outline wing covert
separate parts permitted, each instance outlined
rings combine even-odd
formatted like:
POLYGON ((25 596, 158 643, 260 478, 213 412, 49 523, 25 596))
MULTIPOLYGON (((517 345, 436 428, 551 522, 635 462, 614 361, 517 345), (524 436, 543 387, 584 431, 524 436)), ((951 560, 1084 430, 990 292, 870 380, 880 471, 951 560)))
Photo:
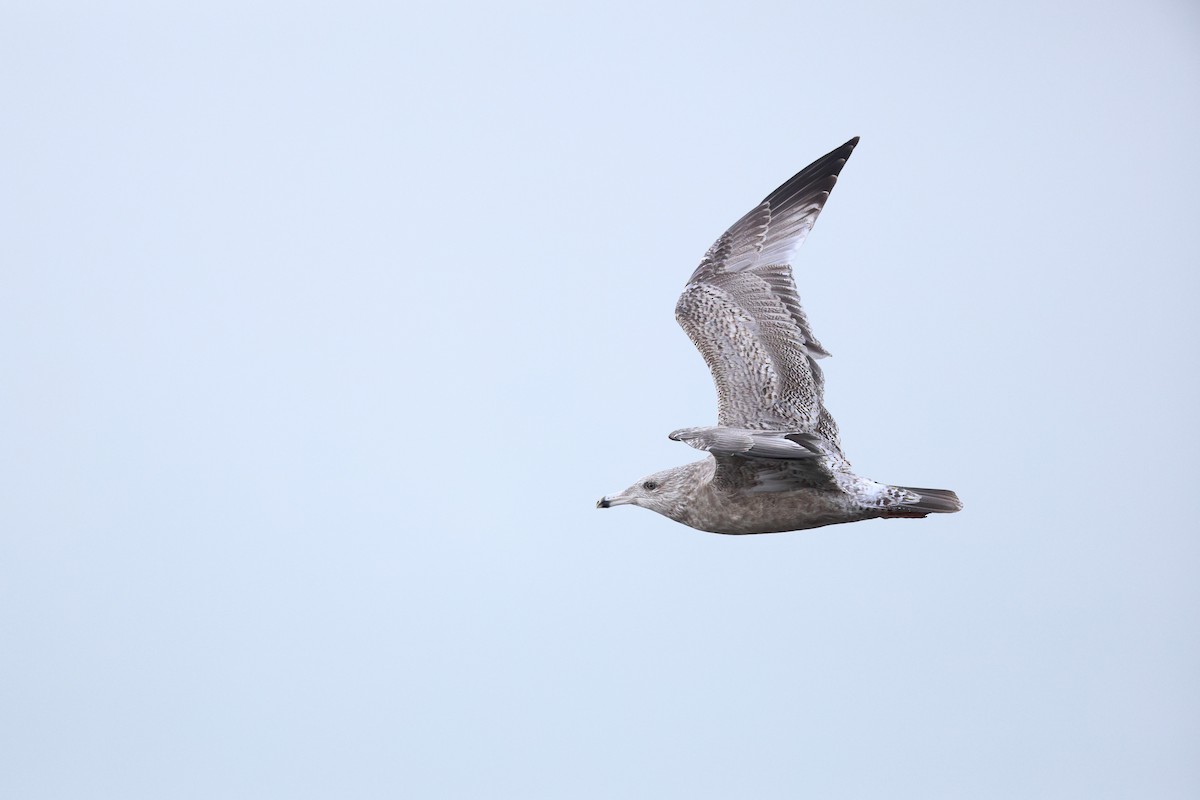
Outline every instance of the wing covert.
POLYGON ((840 450, 837 427, 823 404, 823 377, 816 360, 829 354, 814 336, 796 290, 790 265, 792 256, 812 228, 844 164, 858 142, 857 137, 797 173, 734 224, 708 250, 679 299, 675 315, 711 369, 718 392, 719 425, 758 430, 784 429, 818 433, 840 450))

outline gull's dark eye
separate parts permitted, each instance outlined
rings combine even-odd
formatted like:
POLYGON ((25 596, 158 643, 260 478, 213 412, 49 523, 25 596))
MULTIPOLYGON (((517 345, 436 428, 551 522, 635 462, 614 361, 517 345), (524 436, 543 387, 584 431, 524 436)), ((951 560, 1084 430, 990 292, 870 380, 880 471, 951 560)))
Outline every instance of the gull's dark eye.
POLYGON ((656 482, 651 480, 643 483, 643 487, 645 490, 652 491, 658 488, 659 484, 656 482))

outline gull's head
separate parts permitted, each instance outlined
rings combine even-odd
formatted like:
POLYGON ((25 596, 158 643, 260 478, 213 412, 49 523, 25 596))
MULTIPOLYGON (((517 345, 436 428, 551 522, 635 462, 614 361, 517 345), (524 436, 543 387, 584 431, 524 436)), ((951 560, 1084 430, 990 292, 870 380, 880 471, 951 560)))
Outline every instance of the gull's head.
POLYGON ((688 500, 698 487, 698 478, 695 474, 694 465, 687 465, 657 472, 643 478, 622 492, 605 496, 597 502, 597 508, 608 508, 621 505, 634 505, 646 508, 674 519, 678 518, 686 506, 688 500))

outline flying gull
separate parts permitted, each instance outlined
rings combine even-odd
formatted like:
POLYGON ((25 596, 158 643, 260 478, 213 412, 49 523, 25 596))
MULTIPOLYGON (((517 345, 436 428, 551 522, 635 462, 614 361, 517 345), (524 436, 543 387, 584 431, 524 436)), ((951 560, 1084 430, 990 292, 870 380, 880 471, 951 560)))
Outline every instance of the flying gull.
POLYGON ((710 453, 704 460, 651 474, 622 492, 601 498, 598 508, 635 504, 697 529, 724 534, 772 533, 878 518, 923 518, 929 513, 954 513, 963 507, 954 491, 889 485, 856 475, 841 449, 838 428, 823 403, 823 374, 816 360, 830 355, 814 336, 794 285, 790 259, 812 228, 857 141, 856 137, 797 173, 734 224, 708 250, 677 302, 676 318, 706 360, 715 381, 718 398, 718 425, 675 430, 669 437, 710 453))

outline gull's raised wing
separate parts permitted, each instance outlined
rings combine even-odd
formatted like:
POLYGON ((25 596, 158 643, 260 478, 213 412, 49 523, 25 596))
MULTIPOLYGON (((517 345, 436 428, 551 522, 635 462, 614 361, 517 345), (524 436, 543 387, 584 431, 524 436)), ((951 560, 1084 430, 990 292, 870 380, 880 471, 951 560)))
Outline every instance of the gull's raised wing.
POLYGON ((733 225, 709 249, 678 300, 676 318, 709 364, 718 391, 718 424, 735 428, 817 433, 840 454, 837 427, 823 405, 823 378, 816 359, 829 355, 813 335, 797 294, 790 265, 793 253, 811 229, 857 141, 856 137, 799 172, 733 225))

